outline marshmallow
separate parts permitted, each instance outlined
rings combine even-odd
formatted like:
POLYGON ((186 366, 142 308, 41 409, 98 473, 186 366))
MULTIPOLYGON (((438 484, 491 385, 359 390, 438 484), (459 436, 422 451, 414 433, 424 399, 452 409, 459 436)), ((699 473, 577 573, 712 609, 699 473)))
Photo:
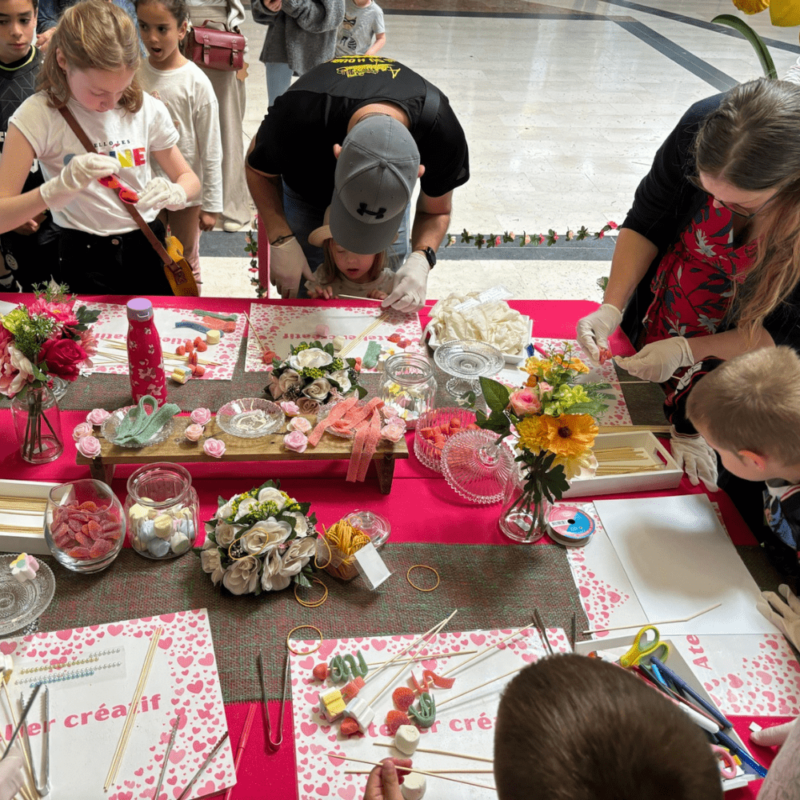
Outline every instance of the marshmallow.
POLYGON ((152 520, 147 519, 141 522, 138 533, 138 537, 145 546, 155 535, 154 524, 152 520))
POLYGON ((179 532, 173 535, 169 541, 172 552, 178 555, 185 553, 190 548, 191 544, 187 536, 179 532))
POLYGON ((206 334, 206 340, 207 344, 211 345, 215 345, 219 344, 221 336, 220 331, 215 329, 210 329, 206 334))
POLYGON ((185 372, 179 369, 176 369, 171 373, 170 378, 174 381, 181 384, 185 384, 191 377, 191 372, 185 372))
POLYGON ((320 710, 323 716, 328 720, 333 722, 340 718, 344 713, 346 709, 346 705, 341 693, 337 688, 326 693, 320 693, 319 698, 320 710))
POLYGON ((147 549, 150 554, 158 558, 162 558, 168 554, 170 550, 170 542, 160 538, 154 538, 147 544, 147 549))
POLYGON ((325 338, 329 337, 330 329, 328 325, 321 324, 316 326, 315 331, 315 337, 321 338, 325 338))
POLYGON ((154 527, 155 535, 161 539, 169 539, 173 533, 173 518, 167 514, 161 514, 154 519, 154 527))
POLYGON ((345 345, 345 339, 342 335, 334 337, 333 342, 333 346, 335 353, 343 349, 345 345))
POLYGON ((375 716, 375 712, 373 708, 367 704, 366 700, 356 697, 347 704, 344 712, 345 716, 349 717, 355 720, 359 727, 362 733, 366 733, 369 725, 373 720, 375 716))
POLYGON ((10 567, 13 578, 19 583, 24 583, 34 579, 39 568, 39 563, 34 557, 22 552, 16 559, 11 562, 10 567))
POLYGON ((421 800, 425 794, 426 786, 426 777, 418 773, 411 772, 406 775, 404 781, 400 786, 401 794, 405 800, 421 800))
POLYGON ((130 520, 133 524, 147 518, 149 513, 147 509, 138 503, 136 503, 129 508, 128 515, 130 520))
POLYGON ((410 725, 401 725, 398 729, 396 734, 394 743, 397 750, 403 754, 409 756, 413 755, 418 747, 420 736, 418 729, 414 726, 410 725))

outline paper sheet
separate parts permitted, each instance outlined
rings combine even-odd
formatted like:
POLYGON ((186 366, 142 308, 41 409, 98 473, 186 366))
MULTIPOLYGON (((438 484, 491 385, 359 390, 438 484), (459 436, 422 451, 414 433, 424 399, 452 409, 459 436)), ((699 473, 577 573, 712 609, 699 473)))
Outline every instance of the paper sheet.
MULTIPOLYGON (((251 322, 263 345, 277 353, 280 359, 288 358, 290 346, 305 341, 321 341, 323 345, 332 342, 337 335, 344 336, 347 341, 352 340, 382 313, 379 306, 375 308, 329 306, 288 306, 268 305, 252 303, 249 314, 251 322), (330 334, 324 338, 316 335, 317 326, 327 326, 330 334)), ((425 350, 419 343, 422 333, 418 314, 409 315, 389 310, 384 322, 362 341, 349 353, 348 357, 363 357, 370 340, 380 341, 383 348, 397 352, 421 353, 425 350), (398 348, 396 344, 386 341, 388 337, 396 333, 412 343, 404 349, 398 348)), ((266 371, 272 367, 262 362, 262 351, 255 335, 251 333, 248 338, 246 372, 266 371)))
MULTIPOLYGON (((387 713, 393 706, 391 695, 395 686, 408 685, 409 670, 405 670, 375 704, 376 717, 365 736, 341 737, 339 723, 327 724, 319 715, 318 692, 334 687, 330 680, 323 683, 314 680, 311 671, 316 664, 329 661, 333 655, 363 652, 367 663, 384 661, 415 640, 416 635, 323 641, 321 649, 310 656, 291 656, 294 724, 299 800, 319 800, 321 796, 351 800, 362 796, 367 775, 345 775, 345 771, 365 766, 328 758, 324 753, 331 752, 375 762, 394 754, 393 750, 374 746, 374 742, 392 742, 384 722, 387 713)), ((436 724, 427 731, 421 731, 421 747, 448 750, 485 756, 493 751, 493 736, 500 694, 512 674, 438 710, 436 724)), ((528 634, 512 640, 454 674, 456 681, 451 689, 434 689, 435 698, 438 703, 495 677, 532 662, 545 653, 536 631, 531 629, 528 634)), ((440 634, 425 652, 449 652, 461 649, 482 649, 501 640, 514 629, 440 634)), ((431 797, 457 797, 461 800, 488 800, 494 795, 487 790, 429 778, 427 795, 431 797)), ((414 758, 414 764, 421 769, 454 769, 465 764, 462 759, 419 752, 414 758)), ((421 662, 413 670, 419 679, 423 667, 442 673, 458 664, 458 657, 421 662)), ((390 680, 397 668, 389 667, 375 679, 375 687, 366 686, 362 691, 367 702, 390 680)), ((549 629, 549 639, 554 651, 571 652, 563 629, 549 629)), ((462 775, 478 784, 494 785, 492 774, 462 775)), ((314 642, 295 642, 295 649, 313 648, 314 642)), ((480 768, 480 762, 475 762, 469 768, 480 768)))
POLYGON ((685 617, 721 601, 721 607, 687 622, 658 626, 663 636, 680 633, 743 634, 775 633, 775 629, 755 608, 759 590, 719 521, 706 495, 595 501, 595 507, 614 550, 648 619, 653 621, 685 617))

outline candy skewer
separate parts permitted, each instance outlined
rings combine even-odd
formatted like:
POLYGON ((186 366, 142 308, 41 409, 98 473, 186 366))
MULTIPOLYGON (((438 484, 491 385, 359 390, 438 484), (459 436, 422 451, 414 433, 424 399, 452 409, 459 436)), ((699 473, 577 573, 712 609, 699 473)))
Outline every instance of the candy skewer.
MULTIPOLYGON (((494 786, 467 781, 413 768, 401 768, 407 771, 427 776, 435 777, 453 782, 460 783, 485 789, 492 791, 497 791, 494 786)), ((336 753, 327 752, 327 756, 344 761, 366 764, 373 767, 377 766, 381 766, 381 762, 374 762, 356 758, 346 757, 336 753)))
POLYGON ((456 695, 438 703, 436 707, 440 709, 445 705, 453 700, 458 699, 468 694, 494 682, 519 672, 528 665, 523 665, 525 666, 518 667, 504 674, 491 679, 460 694, 456 695))
MULTIPOLYGON (((485 757, 469 755, 456 752, 437 749, 431 749, 418 747, 415 752, 423 752, 433 754, 437 754, 472 760, 490 763, 494 763, 494 759, 485 757)), ((372 745, 387 748, 394 748, 395 744, 374 742, 372 745)))
POLYGON ((524 626, 496 643, 485 648, 472 658, 467 661, 457 665, 445 673, 440 677, 445 677, 459 669, 464 667, 509 640, 514 638, 524 631, 528 630, 530 626, 524 626))

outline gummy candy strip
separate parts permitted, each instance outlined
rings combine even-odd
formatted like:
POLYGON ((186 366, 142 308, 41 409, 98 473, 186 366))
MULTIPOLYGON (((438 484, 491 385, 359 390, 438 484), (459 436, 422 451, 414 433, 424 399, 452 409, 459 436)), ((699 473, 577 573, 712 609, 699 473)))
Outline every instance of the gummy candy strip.
POLYGON ((411 707, 408 712, 409 716, 416 721, 419 727, 428 728, 432 726, 436 719, 436 705, 433 696, 427 692, 423 692, 419 699, 418 708, 411 707))
POLYGON ((123 445, 144 446, 172 417, 180 412, 180 407, 173 403, 166 403, 159 409, 157 400, 153 396, 147 395, 140 399, 139 403, 127 413, 118 426, 114 444, 123 445), (153 412, 148 415, 145 409, 147 405, 151 406, 153 412))

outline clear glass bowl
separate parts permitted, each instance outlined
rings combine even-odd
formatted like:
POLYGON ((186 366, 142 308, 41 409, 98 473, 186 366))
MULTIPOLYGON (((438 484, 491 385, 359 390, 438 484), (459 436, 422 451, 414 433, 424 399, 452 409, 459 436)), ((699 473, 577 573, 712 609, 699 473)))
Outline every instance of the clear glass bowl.
POLYGON ((447 391, 456 398, 471 392, 480 392, 478 378, 496 375, 505 365, 505 360, 501 351, 490 344, 476 340, 451 340, 440 345, 434 352, 434 362, 446 373, 453 376, 446 384, 447 391))
POLYGON ((121 550, 125 535, 126 525, 121 504, 112 489, 105 483, 91 479, 83 479, 62 484, 51 489, 45 513, 45 539, 54 557, 65 567, 75 572, 92 573, 104 570, 112 563, 121 550))
POLYGON ((480 504, 491 504, 501 500, 507 483, 510 478, 513 465, 513 459, 509 448, 502 444, 498 444, 498 435, 492 431, 482 430, 469 430, 450 438, 444 446, 441 458, 442 471, 447 482, 456 493, 473 503, 480 504))
POLYGON ((119 444, 115 441, 119 426, 129 410, 136 407, 132 405, 115 410, 103 423, 101 427, 101 433, 104 438, 115 446, 132 449, 139 449, 142 447, 158 444, 165 441, 171 435, 174 425, 174 417, 170 417, 160 429, 145 443, 141 445, 119 444))
POLYGON ((278 430, 284 423, 284 413, 277 404, 262 398, 243 398, 229 402, 220 408, 216 415, 217 422, 222 430, 234 436, 247 439, 263 437, 278 430))
MULTIPOLYGON (((466 409, 454 407, 444 407, 427 412, 419 417, 414 438, 414 452, 419 461, 428 468, 436 472, 442 473, 441 459, 443 444, 437 447, 435 440, 425 436, 424 432, 444 426, 451 429, 452 420, 457 420, 460 429, 464 430, 470 425, 475 423, 476 417, 475 413, 466 409)), ((456 433, 450 433, 444 438, 448 439, 456 433)))
POLYGON ((37 619, 46 610, 53 598, 55 589, 55 577, 47 564, 38 559, 39 567, 33 580, 20 583, 11 575, 10 564, 18 555, 0 555, 0 636, 6 636, 22 628, 37 619))
POLYGON ((199 500, 189 472, 181 465, 169 463, 155 463, 140 467, 129 477, 127 485, 128 495, 125 504, 125 517, 127 521, 131 547, 140 555, 155 560, 168 560, 181 556, 190 550, 194 544, 199 526, 199 500))

